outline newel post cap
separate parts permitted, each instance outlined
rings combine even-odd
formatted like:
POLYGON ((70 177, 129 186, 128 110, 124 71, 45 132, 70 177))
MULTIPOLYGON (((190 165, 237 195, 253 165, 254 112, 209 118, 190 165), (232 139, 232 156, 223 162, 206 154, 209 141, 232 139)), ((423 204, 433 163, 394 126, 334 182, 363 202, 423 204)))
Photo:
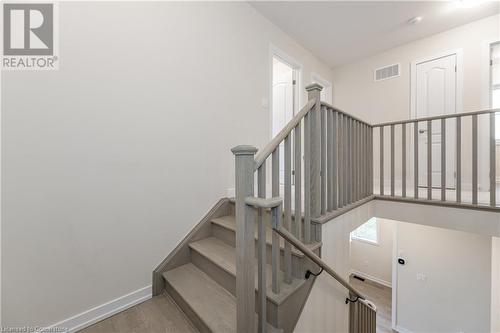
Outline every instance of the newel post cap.
POLYGON ((249 145, 239 145, 237 146, 232 148, 231 151, 232 151, 234 155, 255 155, 257 151, 257 148, 253 146, 249 145))
POLYGON ((306 91, 309 91, 307 92, 318 90, 316 91, 321 91, 323 88, 320 84, 316 83, 312 83, 305 87, 306 91))

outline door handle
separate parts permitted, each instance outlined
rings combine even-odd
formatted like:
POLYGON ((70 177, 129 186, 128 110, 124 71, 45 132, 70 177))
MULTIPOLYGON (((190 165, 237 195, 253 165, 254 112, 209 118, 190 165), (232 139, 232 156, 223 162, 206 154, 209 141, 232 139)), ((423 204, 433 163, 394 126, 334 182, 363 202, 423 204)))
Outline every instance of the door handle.
POLYGON ((426 132, 428 130, 420 129, 419 128, 419 133, 422 134, 426 132))

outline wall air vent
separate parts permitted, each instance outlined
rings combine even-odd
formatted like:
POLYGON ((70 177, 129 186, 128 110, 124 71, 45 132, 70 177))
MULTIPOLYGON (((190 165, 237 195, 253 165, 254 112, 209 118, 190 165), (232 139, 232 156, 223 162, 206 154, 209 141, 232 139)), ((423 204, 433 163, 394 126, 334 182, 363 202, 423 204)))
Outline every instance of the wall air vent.
POLYGON ((387 66, 381 68, 375 69, 374 74, 374 81, 381 81, 401 76, 400 75, 400 64, 395 64, 387 66))

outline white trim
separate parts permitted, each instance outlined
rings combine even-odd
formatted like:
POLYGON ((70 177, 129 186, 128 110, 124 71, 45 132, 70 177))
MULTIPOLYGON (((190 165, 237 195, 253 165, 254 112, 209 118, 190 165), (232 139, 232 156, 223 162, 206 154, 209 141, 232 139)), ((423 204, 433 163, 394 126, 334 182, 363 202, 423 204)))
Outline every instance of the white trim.
POLYGON ((399 226, 399 222, 395 222, 393 229, 393 239, 392 262, 392 285, 391 320, 392 329, 395 329, 397 326, 397 302, 398 280, 398 265, 397 261, 398 255, 398 240, 399 226))
MULTIPOLYGON (((378 241, 374 241, 360 237, 355 236, 351 236, 351 240, 354 241, 356 241, 364 243, 375 246, 380 246, 379 242, 378 241)), ((377 237, 378 239, 378 236, 377 237)))
POLYGON ((483 109, 487 109, 491 107, 491 97, 490 86, 491 82, 490 75, 490 69, 491 45, 500 42, 500 39, 491 40, 483 41, 482 45, 481 68, 481 85, 482 107, 483 109))
POLYGON ((269 76, 268 80, 269 88, 268 108, 269 114, 269 138, 272 139, 272 131, 273 109, 272 111, 273 103, 273 57, 275 56, 291 67, 295 70, 297 75, 296 80, 296 103, 295 107, 294 112, 298 112, 302 105, 302 93, 303 95, 302 87, 303 85, 302 80, 302 76, 303 67, 301 63, 297 61, 275 45, 271 43, 269 45, 269 76))
POLYGON ((68 329, 64 332, 75 332, 113 315, 145 301, 152 297, 152 286, 150 285, 130 293, 88 310, 47 327, 41 330, 41 332, 48 332, 52 328, 58 327, 68 329))
POLYGON ((356 275, 363 278, 379 284, 385 286, 389 288, 392 288, 392 284, 389 282, 373 276, 359 271, 357 270, 352 269, 349 271, 349 275, 356 275))

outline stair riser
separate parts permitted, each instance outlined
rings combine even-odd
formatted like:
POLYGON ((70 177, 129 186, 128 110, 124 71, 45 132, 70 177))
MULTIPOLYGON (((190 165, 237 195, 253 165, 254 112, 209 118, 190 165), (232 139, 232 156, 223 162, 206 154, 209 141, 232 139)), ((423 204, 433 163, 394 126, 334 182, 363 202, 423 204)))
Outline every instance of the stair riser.
MULTIPOLYGON (((196 251, 192 250, 191 253, 191 262, 203 271, 219 284, 236 297, 236 280, 234 276, 218 266, 196 251)), ((274 303, 269 300, 268 299, 266 304, 267 322, 274 326, 277 322, 278 318, 278 306, 274 303)), ((255 295, 256 313, 258 308, 257 290, 255 295)))
POLYGON ((170 285, 168 281, 165 281, 165 288, 166 292, 170 295, 177 305, 185 314, 198 330, 202 333, 211 333, 211 331, 193 310, 189 305, 175 289, 170 285))
MULTIPOLYGON (((215 224, 212 224, 212 236, 216 237, 220 239, 231 246, 235 247, 235 235, 233 231, 215 224)), ((292 275, 297 278, 303 278, 305 273, 304 266, 304 257, 300 257, 292 254, 292 275)), ((268 244, 266 248, 267 263, 271 264, 272 260, 271 255, 272 255, 272 251, 271 245, 268 244)), ((281 249, 280 262, 280 269, 284 272, 284 251, 285 250, 281 249)), ((258 253, 257 246, 259 242, 255 241, 255 256, 257 259, 258 253)))

